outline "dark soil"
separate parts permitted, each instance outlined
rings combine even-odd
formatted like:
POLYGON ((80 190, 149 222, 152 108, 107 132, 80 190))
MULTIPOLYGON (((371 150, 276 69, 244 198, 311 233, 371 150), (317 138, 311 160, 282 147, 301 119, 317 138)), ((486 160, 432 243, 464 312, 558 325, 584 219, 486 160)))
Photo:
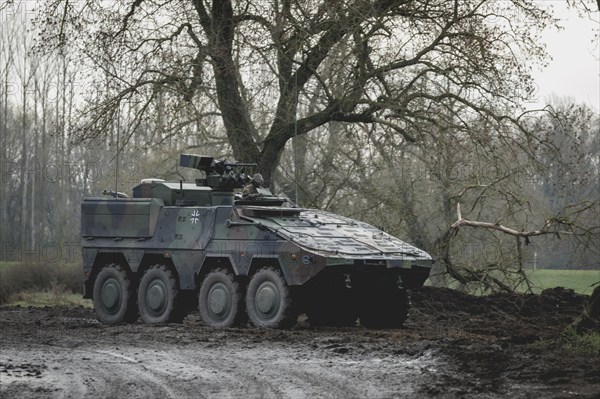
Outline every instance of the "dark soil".
POLYGON ((581 312, 588 298, 564 289, 547 290, 541 295, 500 294, 484 297, 475 297, 445 289, 425 287, 413 293, 410 316, 402 329, 370 330, 361 327, 345 328, 311 327, 302 316, 296 326, 288 330, 260 330, 248 327, 217 330, 203 327, 196 314, 189 314, 182 324, 146 325, 139 323, 107 327, 97 322, 93 311, 82 308, 0 308, 0 397, 23 397, 211 397, 290 398, 489 397, 524 397, 529 398, 600 397, 600 354, 570 350, 553 343, 581 312))

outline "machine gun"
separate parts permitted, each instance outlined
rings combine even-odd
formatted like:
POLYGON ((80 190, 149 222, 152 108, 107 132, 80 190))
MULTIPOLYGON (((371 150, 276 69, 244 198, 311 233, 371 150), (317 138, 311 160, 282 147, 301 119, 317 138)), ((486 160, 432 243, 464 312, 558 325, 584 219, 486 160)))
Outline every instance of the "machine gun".
POLYGON ((212 157, 189 154, 180 154, 180 166, 196 169, 205 173, 206 177, 201 179, 196 179, 196 186, 207 186, 219 191, 233 191, 234 188, 241 188, 251 181, 251 173, 246 173, 246 168, 252 168, 256 167, 256 163, 241 163, 236 161, 220 160, 216 160, 212 157))

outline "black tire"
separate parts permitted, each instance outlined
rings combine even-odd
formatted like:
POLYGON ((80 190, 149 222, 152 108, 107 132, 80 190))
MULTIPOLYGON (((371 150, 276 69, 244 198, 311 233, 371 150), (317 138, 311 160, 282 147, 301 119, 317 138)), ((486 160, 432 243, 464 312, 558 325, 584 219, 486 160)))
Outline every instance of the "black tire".
POLYGON ((198 297, 198 307, 201 319, 205 325, 212 327, 223 328, 232 326, 242 322, 244 314, 242 305, 243 303, 241 289, 233 274, 223 269, 217 269, 208 273, 201 284, 198 297))
POLYGON ((137 310, 135 296, 135 290, 132 282, 127 273, 122 266, 115 264, 110 264, 103 267, 97 275, 94 283, 93 300, 96 313, 98 320, 105 324, 115 324, 123 322, 134 322, 137 318, 137 310))
POLYGON ((363 291, 359 301, 359 317, 361 325, 368 328, 401 328, 408 315, 408 307, 409 303, 407 291, 396 287, 384 287, 382 288, 373 288, 363 291))
POLYGON ((246 300, 246 310, 249 321, 256 327, 263 328, 284 328, 292 326, 297 320, 297 314, 294 309, 291 289, 286 283, 280 271, 272 268, 262 268, 253 275, 247 287, 246 300))
POLYGON ((181 310, 177 306, 177 300, 178 292, 176 280, 172 272, 165 265, 155 265, 146 270, 140 282, 138 290, 138 307, 140 316, 145 323, 151 324, 173 322, 181 322, 181 310))

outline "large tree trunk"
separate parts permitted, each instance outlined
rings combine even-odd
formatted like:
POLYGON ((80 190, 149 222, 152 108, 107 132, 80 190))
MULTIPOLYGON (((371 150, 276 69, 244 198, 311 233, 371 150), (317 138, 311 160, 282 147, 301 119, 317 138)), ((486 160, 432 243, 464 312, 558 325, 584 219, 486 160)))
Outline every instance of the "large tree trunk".
POLYGON ((240 93, 240 84, 236 66, 233 57, 233 44, 234 30, 233 11, 231 1, 227 0, 213 1, 210 18, 206 13, 202 4, 198 5, 204 29, 209 33, 210 48, 215 77, 217 97, 229 143, 232 147, 234 156, 238 160, 244 162, 254 162, 258 160, 259 156, 258 146, 253 139, 255 135, 255 128, 247 111, 247 107, 240 93))
POLYGON ((313 75, 319 66, 327 56, 331 48, 345 36, 349 27, 340 20, 324 33, 315 46, 309 50, 296 71, 292 72, 292 62, 295 52, 300 50, 292 45, 279 47, 278 60, 280 94, 274 120, 268 134, 260 145, 253 138, 259 136, 249 114, 248 106, 242 97, 240 89, 241 83, 238 68, 233 57, 233 49, 235 26, 233 7, 230 0, 212 1, 212 6, 209 14, 202 1, 194 2, 201 24, 209 39, 209 52, 213 62, 217 98, 227 136, 235 158, 243 162, 257 162, 259 171, 263 174, 266 182, 270 183, 273 174, 287 141, 296 135, 301 135, 329 121, 338 110, 338 105, 326 107, 323 111, 310 116, 294 125, 299 92, 313 75))

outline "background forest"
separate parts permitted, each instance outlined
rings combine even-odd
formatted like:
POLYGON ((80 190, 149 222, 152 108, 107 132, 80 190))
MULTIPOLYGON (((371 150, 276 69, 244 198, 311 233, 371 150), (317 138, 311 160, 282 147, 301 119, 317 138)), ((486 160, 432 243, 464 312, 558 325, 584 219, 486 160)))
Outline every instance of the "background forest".
MULTIPOLYGON (((1 261, 56 263, 78 262, 80 199, 113 188, 128 193, 142 178, 193 179, 195 175, 178 167, 179 154, 185 152, 256 163, 274 192, 287 195, 303 207, 316 207, 366 221, 433 254, 437 260, 432 282, 495 290, 513 289, 523 282, 523 271, 535 268, 596 269, 600 268, 600 116, 598 111, 564 98, 552 98, 544 110, 525 110, 534 89, 531 66, 544 64, 547 55, 537 39, 541 30, 558 22, 543 2, 513 1, 261 1, 153 1, 49 0, 37 2, 2 2, 0 30, 0 191, 1 261), (457 203, 464 219, 515 229, 508 234, 495 228, 451 227, 457 220, 457 203)), ((596 18, 595 3, 585 3, 596 18)))

